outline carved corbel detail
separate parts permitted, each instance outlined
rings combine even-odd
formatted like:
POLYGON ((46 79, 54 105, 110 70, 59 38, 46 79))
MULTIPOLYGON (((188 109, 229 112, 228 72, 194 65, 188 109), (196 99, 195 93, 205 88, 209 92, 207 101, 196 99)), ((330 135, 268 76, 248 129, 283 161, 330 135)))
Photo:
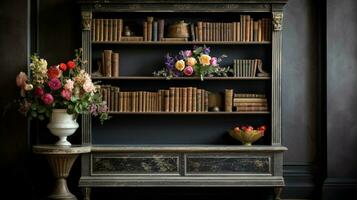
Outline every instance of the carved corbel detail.
POLYGON ((85 30, 91 30, 92 14, 91 12, 81 12, 82 20, 82 29, 85 30))
POLYGON ((283 17, 283 13, 281 12, 275 12, 271 13, 273 14, 272 18, 273 30, 276 31, 281 31, 282 29, 283 17))

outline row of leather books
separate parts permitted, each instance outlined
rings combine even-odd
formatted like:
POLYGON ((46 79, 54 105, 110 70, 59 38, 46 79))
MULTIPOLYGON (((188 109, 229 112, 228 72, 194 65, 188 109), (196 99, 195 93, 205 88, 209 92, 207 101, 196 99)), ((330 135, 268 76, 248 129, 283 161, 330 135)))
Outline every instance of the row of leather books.
POLYGON ((148 18, 147 16, 147 21, 144 21, 143 24, 143 40, 146 41, 162 41, 164 37, 164 29, 165 23, 164 19, 159 19, 154 21, 154 17, 150 16, 148 18))
POLYGON ((233 105, 236 109, 236 111, 268 111, 268 102, 266 97, 265 94, 260 94, 242 93, 235 93, 233 99, 233 105))
POLYGON ((92 41, 120 41, 122 40, 123 26, 123 20, 121 19, 93 19, 92 22, 91 31, 92 41))
POLYGON ((260 59, 234 59, 233 72, 234 76, 237 77, 256 77, 257 72, 257 68, 260 67, 261 69, 262 65, 262 60, 260 59))
POLYGON ((103 100, 106 101, 110 111, 115 112, 208 112, 208 91, 201 89, 193 87, 171 87, 165 90, 158 90, 157 92, 143 91, 120 91, 119 87, 107 85, 101 85, 101 93, 103 96, 103 100))
POLYGON ((104 50, 102 53, 101 61, 98 62, 98 64, 100 76, 109 77, 119 77, 119 53, 116 53, 111 50, 104 50))
POLYGON ((271 24, 270 19, 266 18, 255 20, 249 15, 240 15, 240 22, 231 22, 227 23, 221 22, 210 22, 198 21, 195 27, 195 34, 191 37, 197 41, 230 41, 249 42, 256 41, 254 42, 270 41, 271 37, 271 24))

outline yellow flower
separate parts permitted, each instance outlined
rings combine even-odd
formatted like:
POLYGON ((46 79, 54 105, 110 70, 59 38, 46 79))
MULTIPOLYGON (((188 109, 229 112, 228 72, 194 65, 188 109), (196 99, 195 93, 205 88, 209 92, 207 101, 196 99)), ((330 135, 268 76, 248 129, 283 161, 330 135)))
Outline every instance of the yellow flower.
POLYGON ((201 63, 203 65, 210 65, 210 63, 211 57, 209 55, 203 54, 199 57, 200 64, 201 63))
POLYGON ((185 66, 185 64, 184 60, 178 60, 175 65, 176 69, 180 71, 184 70, 185 66))
POLYGON ((191 57, 190 56, 187 60, 187 65, 190 66, 194 66, 197 62, 195 58, 191 57))
POLYGON ((24 89, 27 91, 29 91, 33 89, 33 85, 31 84, 25 84, 24 89))

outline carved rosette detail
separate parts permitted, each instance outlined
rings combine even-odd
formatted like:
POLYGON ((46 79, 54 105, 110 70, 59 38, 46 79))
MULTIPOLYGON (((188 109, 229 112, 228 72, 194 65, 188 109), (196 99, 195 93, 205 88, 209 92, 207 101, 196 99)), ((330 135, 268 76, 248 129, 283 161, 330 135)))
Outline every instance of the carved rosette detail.
POLYGON ((274 12, 272 13, 273 15, 272 21, 273 25, 274 31, 281 31, 282 29, 283 17, 283 13, 281 12, 274 12))
POLYGON ((91 30, 92 14, 91 12, 83 12, 81 13, 82 15, 82 29, 85 30, 91 30))

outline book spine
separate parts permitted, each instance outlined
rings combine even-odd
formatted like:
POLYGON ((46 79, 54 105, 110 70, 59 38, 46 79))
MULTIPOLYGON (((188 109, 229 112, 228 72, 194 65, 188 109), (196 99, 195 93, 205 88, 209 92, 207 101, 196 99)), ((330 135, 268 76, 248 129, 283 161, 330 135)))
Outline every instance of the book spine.
POLYGON ((153 30, 152 32, 153 26, 153 17, 147 17, 147 21, 148 25, 147 24, 148 28, 147 35, 148 41, 152 41, 152 34, 153 30))
POLYGON ((123 29, 123 20, 121 19, 119 19, 118 28, 118 41, 122 41, 121 40, 123 29))
POLYGON ((117 19, 113 19, 113 41, 118 41, 118 20, 117 19))
POLYGON ((192 97, 193 89, 192 87, 188 87, 187 90, 187 112, 191 112, 193 111, 192 106, 192 99, 193 99, 192 97))
POLYGON ((197 106, 196 107, 198 112, 199 112, 203 111, 201 109, 202 105, 201 107, 202 92, 202 89, 197 89, 197 95, 196 102, 197 106))
POLYGON ((197 102, 196 104, 197 100, 197 88, 193 88, 192 91, 192 102, 191 100, 192 104, 192 112, 196 112, 197 110, 197 102))
POLYGON ((170 95, 170 91, 168 90, 164 90, 164 95, 165 103, 165 107, 164 111, 167 112, 171 111, 170 110, 170 97, 169 99, 170 95))
POLYGON ((225 89, 225 111, 228 112, 232 112, 233 94, 233 89, 225 89))
POLYGON ((164 37, 164 27, 165 23, 164 19, 160 19, 159 22, 159 36, 158 40, 161 41, 162 41, 162 40, 164 37))
POLYGON ((106 77, 111 77, 111 72, 112 74, 111 70, 112 66, 111 68, 111 62, 112 50, 104 50, 104 63, 105 73, 106 77))
POLYGON ((187 95, 188 93, 187 88, 183 88, 182 91, 182 96, 183 94, 182 99, 182 108, 183 106, 182 112, 186 112, 188 111, 187 102, 188 100, 187 95))
POLYGON ((91 28, 91 39, 92 41, 96 41, 96 19, 92 19, 91 28))
POLYGON ((159 22, 155 21, 153 23, 153 28, 152 41, 158 41, 158 23, 159 22))
POLYGON ((170 112, 174 112, 175 110, 175 88, 171 87, 169 89, 169 97, 170 103, 169 101, 170 105, 170 112))
POLYGON ((119 53, 112 53, 111 62, 111 67, 112 77, 119 77, 119 53))

